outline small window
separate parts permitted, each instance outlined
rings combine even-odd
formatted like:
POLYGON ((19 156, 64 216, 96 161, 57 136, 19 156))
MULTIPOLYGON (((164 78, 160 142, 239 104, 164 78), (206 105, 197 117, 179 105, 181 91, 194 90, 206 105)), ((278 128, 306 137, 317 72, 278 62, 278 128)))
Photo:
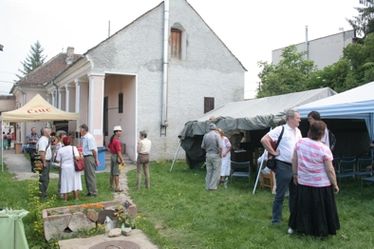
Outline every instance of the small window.
POLYGON ((171 57, 174 58, 181 59, 181 53, 182 47, 181 49, 182 41, 182 31, 178 30, 179 29, 172 28, 171 31, 171 44, 170 42, 171 50, 171 57))
POLYGON ((204 113, 206 113, 214 109, 214 97, 204 97, 204 113))
POLYGON ((119 93, 118 96, 118 113, 123 113, 123 93, 119 93))

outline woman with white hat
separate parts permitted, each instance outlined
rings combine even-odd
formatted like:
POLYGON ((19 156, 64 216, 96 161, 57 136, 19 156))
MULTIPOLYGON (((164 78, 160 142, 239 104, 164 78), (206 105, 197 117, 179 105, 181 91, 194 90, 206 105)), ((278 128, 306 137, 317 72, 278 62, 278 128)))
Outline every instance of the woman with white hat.
POLYGON ((114 191, 116 192, 120 192, 124 191, 120 188, 119 179, 120 172, 119 168, 119 164, 125 163, 122 154, 122 147, 119 137, 120 139, 121 133, 122 135, 122 130, 121 126, 114 126, 113 130, 113 134, 110 140, 108 147, 112 155, 111 156, 111 167, 110 180, 110 184, 114 191))

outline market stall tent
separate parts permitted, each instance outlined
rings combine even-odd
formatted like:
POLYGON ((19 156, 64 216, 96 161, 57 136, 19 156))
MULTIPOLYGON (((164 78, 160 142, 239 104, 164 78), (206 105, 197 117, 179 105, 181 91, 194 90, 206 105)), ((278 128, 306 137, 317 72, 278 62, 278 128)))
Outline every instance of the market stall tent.
MULTIPOLYGON (((31 121, 48 121, 69 120, 79 120, 79 114, 77 113, 66 112, 59 109, 53 106, 48 102, 41 96, 37 94, 28 102, 23 106, 18 109, 11 111, 1 113, 1 122, 6 121, 18 122, 31 121)), ((2 166, 3 164, 3 147, 2 149, 2 166)), ((2 168, 3 171, 3 165, 2 168)))
POLYGON ((318 111, 323 119, 360 119, 365 120, 366 125, 371 141, 374 141, 374 81, 366 84, 346 91, 333 96, 332 96, 303 105, 297 107, 297 109, 300 113, 302 117, 306 117, 310 111, 318 111))
POLYGON ((25 121, 54 120, 52 121, 61 120, 78 120, 79 118, 78 113, 65 112, 53 106, 48 102, 41 96, 37 94, 28 102, 23 106, 18 109, 11 111, 1 113, 1 120, 6 121, 21 122, 25 121))

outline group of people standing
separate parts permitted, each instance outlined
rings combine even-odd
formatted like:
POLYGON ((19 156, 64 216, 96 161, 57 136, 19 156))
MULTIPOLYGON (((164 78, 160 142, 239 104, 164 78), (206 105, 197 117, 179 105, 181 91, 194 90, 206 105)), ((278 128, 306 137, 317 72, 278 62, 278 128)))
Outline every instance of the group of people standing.
POLYGON ((307 137, 303 138, 298 127, 301 120, 298 112, 289 109, 286 114, 286 124, 275 128, 266 134, 261 140, 261 142, 270 155, 274 156, 276 160, 276 168, 275 172, 276 182, 276 194, 273 202, 272 215, 272 224, 280 224, 282 217, 282 207, 285 194, 289 189, 289 207, 290 215, 288 223, 289 228, 287 233, 291 234, 295 232, 316 236, 320 236, 335 235, 340 226, 334 194, 339 192, 334 168, 332 164, 333 156, 329 147, 328 136, 328 130, 326 124, 320 120, 320 116, 318 112, 312 112, 308 115, 309 129, 307 137), (280 139, 277 149, 272 146, 279 140, 280 139), (283 129, 283 133, 280 137, 280 135, 283 129))
MULTIPOLYGON (((276 127, 262 137, 261 143, 268 152, 269 156, 275 158, 276 167, 275 171, 276 185, 276 192, 273 203, 272 212, 272 224, 280 224, 282 219, 282 208, 285 195, 289 191, 289 207, 290 215, 288 223, 288 233, 291 234, 295 232, 315 236, 321 236, 334 235, 340 227, 339 219, 334 194, 339 191, 334 168, 332 163, 333 159, 331 148, 335 145, 335 141, 331 141, 326 124, 322 121, 318 112, 314 111, 308 114, 309 128, 307 137, 303 138, 299 127, 301 119, 299 113, 289 109, 286 113, 286 123, 276 127)), ((229 140, 224 135, 222 130, 217 129, 215 124, 209 123, 209 132, 204 135, 201 147, 206 153, 206 173, 205 186, 207 190, 216 190, 218 185, 225 177, 230 175, 230 155, 231 145, 229 140)))
MULTIPOLYGON (((43 166, 39 173, 39 187, 41 198, 46 200, 49 181, 49 174, 50 168, 53 164, 59 168, 58 192, 64 200, 68 200, 68 193, 73 193, 74 199, 79 199, 79 192, 82 191, 81 172, 75 170, 74 160, 84 160, 84 177, 87 191, 86 196, 97 197, 96 170, 100 163, 98 157, 98 150, 94 136, 90 133, 87 125, 83 123, 80 127, 81 151, 79 151, 77 147, 73 145, 72 137, 63 132, 56 134, 51 133, 51 129, 47 127, 41 129, 41 136, 38 135, 34 126, 31 130, 31 134, 26 137, 28 152, 30 155, 31 167, 31 171, 35 173, 35 157, 39 157, 43 166)), ((126 163, 122 154, 122 144, 120 141, 122 130, 121 126, 115 126, 108 147, 111 154, 110 185, 115 192, 122 192, 119 179, 120 173, 119 165, 126 163)), ((151 147, 151 142, 147 137, 147 133, 143 131, 140 133, 138 145, 137 178, 137 188, 140 189, 142 168, 145 176, 145 186, 150 189, 149 158, 151 147)))
POLYGON ((96 196, 97 192, 96 187, 96 175, 95 171, 99 163, 96 143, 94 138, 88 131, 87 125, 83 124, 80 127, 82 154, 78 151, 77 147, 72 145, 72 137, 63 132, 57 135, 52 133, 50 127, 45 127, 41 129, 41 137, 36 133, 36 129, 34 126, 31 130, 31 134, 26 138, 28 145, 28 153, 30 154, 31 168, 32 172, 35 172, 35 157, 38 156, 42 164, 42 168, 39 173, 39 189, 41 198, 46 200, 49 181, 49 174, 51 165, 54 164, 59 167, 58 191, 62 196, 64 200, 67 200, 68 194, 72 192, 75 199, 79 199, 79 193, 82 189, 81 176, 81 172, 75 170, 74 160, 84 160, 85 166, 84 171, 86 187, 88 192, 86 196, 96 196))
POLYGON ((4 150, 10 149, 11 147, 12 141, 14 137, 14 132, 13 134, 9 128, 9 130, 6 134, 4 130, 3 132, 2 135, 2 145, 4 150))

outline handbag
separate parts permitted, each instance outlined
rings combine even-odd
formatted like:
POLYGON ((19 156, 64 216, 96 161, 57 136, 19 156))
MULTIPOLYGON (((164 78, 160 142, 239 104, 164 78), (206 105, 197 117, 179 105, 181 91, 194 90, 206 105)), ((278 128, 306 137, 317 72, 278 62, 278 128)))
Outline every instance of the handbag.
POLYGON ((43 163, 41 159, 41 157, 39 153, 35 153, 33 156, 34 170, 40 173, 40 171, 41 173, 44 167, 43 163))
POLYGON ((76 159, 74 151, 74 147, 72 146, 73 157, 74 163, 75 171, 79 172, 84 170, 85 165, 84 164, 84 160, 80 159, 76 159))
MULTIPOLYGON (((33 160, 32 158, 34 165, 34 170, 39 173, 41 173, 43 170, 45 166, 44 165, 39 152, 39 149, 38 146, 34 154, 33 155, 33 160)), ((46 154, 48 149, 50 145, 50 141, 49 141, 47 146, 45 150, 45 154, 46 154)))
MULTIPOLYGON (((267 160, 266 167, 267 167, 273 171, 277 170, 276 169, 276 163, 275 156, 274 156, 270 154, 269 155, 267 160)), ((284 126, 282 126, 282 130, 275 146, 274 150, 276 150, 283 136, 284 130, 284 126)))

